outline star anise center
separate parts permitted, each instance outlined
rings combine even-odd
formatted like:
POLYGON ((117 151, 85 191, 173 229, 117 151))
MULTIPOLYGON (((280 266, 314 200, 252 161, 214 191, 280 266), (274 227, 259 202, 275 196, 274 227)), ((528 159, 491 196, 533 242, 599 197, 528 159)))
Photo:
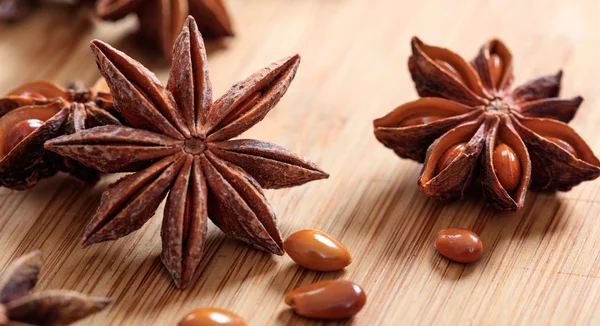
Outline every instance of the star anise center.
POLYGON ((185 140, 183 148, 186 153, 194 155, 199 155, 203 153, 205 151, 206 147, 205 142, 203 139, 197 138, 192 138, 185 140))
POLYGON ((501 115, 507 114, 510 112, 510 108, 508 104, 501 99, 499 98, 495 98, 487 104, 484 108, 485 111, 490 114, 501 115))

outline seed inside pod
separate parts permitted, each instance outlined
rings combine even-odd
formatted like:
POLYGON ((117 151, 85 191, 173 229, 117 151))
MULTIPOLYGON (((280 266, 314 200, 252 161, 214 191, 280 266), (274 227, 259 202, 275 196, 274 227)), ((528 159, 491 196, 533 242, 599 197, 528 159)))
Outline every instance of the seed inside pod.
POLYGON ((435 61, 443 70, 452 75, 461 81, 463 81, 461 76, 455 68, 447 62, 442 60, 435 60, 435 61))
POLYGON ((561 139, 553 137, 546 137, 546 139, 554 143, 560 147, 564 150, 568 152, 574 156, 577 157, 577 151, 574 149, 575 148, 565 141, 561 139))
POLYGON ((500 183, 505 190, 510 193, 517 189, 521 179, 521 165, 514 150, 506 144, 502 143, 494 148, 493 157, 493 163, 496 175, 500 183))
POLYGON ((438 231, 436 239, 435 246, 439 253, 451 260, 462 263, 469 263, 477 261, 481 256, 483 252, 483 245, 478 235, 472 231, 460 228, 451 228, 438 231))
POLYGON ((496 87, 499 87, 501 82, 504 65, 501 58, 498 54, 491 54, 490 57, 489 62, 491 79, 496 87))
POLYGON ((42 126, 44 122, 40 120, 36 119, 28 119, 20 122, 12 126, 6 131, 4 143, 4 152, 6 153, 10 152, 13 148, 30 134, 41 126, 42 126))
POLYGON ((246 326, 247 324, 241 317, 228 310, 208 307, 206 308, 200 308, 193 311, 188 314, 177 324, 180 326, 246 326))
POLYGON ((315 283, 295 289, 287 294, 285 298, 285 303, 289 305, 294 311, 297 314, 305 317, 330 320, 335 319, 344 319, 352 317, 360 311, 366 302, 366 294, 360 286, 352 282, 343 280, 329 280, 315 283))
POLYGON ((445 168, 449 166, 451 162, 465 150, 467 143, 463 142, 454 145, 450 147, 442 154, 437 163, 436 168, 436 175, 442 172, 445 168))
POLYGON ((350 264, 352 260, 351 254, 343 244, 329 235, 321 231, 308 229, 296 232, 289 236, 284 243, 284 249, 291 258, 298 264, 308 269, 319 271, 334 271, 342 269, 350 264))
POLYGON ((436 115, 425 115, 421 116, 419 115, 415 115, 407 118, 400 123, 400 127, 406 127, 411 126, 422 125, 427 124, 440 119, 442 118, 442 116, 436 115))

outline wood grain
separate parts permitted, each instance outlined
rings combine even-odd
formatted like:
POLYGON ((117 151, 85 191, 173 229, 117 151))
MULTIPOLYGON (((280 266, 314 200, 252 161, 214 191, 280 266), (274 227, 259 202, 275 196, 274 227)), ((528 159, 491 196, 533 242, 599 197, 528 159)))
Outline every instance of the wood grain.
MULTIPOLYGON (((363 286, 369 297, 363 312, 343 325, 466 325, 549 324, 600 325, 600 181, 585 183, 566 193, 530 193, 524 209, 516 213, 500 213, 487 206, 476 188, 462 201, 444 205, 423 195, 415 185, 421 165, 398 158, 374 139, 371 121, 416 96, 407 68, 410 36, 418 35, 426 42, 447 46, 470 59, 486 39, 497 35, 510 46, 515 57, 517 83, 564 68, 563 96, 581 95, 586 99, 572 125, 599 154, 600 94, 598 55, 600 2, 555 0, 512 1, 284 0, 227 0, 235 22, 238 36, 222 44, 210 44, 209 60, 215 95, 221 94, 235 81, 284 56, 300 52, 303 60, 293 85, 276 109, 247 136, 274 142, 312 159, 332 175, 330 179, 287 190, 269 191, 267 195, 279 217, 283 236, 302 228, 318 228, 339 238, 354 254, 354 263, 340 273, 314 273, 298 267, 287 257, 274 257, 224 237, 213 225, 209 230, 208 247, 194 286, 184 291, 177 291, 159 260, 161 211, 141 230, 123 239, 83 249, 78 246, 86 222, 93 213, 104 188, 119 176, 108 176, 92 188, 61 174, 24 193, 0 188, 0 266, 33 249, 41 249, 46 260, 37 289, 66 288, 116 299, 111 308, 79 324, 84 325, 173 325, 187 312, 202 305, 232 309, 254 325, 315 325, 323 323, 296 318, 282 302, 286 291, 319 280, 338 278, 353 280, 363 286), (467 266, 448 262, 436 253, 432 245, 436 231, 448 227, 467 227, 479 233, 486 249, 481 261, 467 266)), ((92 38, 100 38, 126 50, 166 80, 169 64, 134 46, 129 32, 135 27, 134 19, 113 25, 88 23, 86 16, 46 5, 20 25, 0 25, 0 94, 28 80, 45 78, 63 82, 77 78, 91 84, 98 76, 88 44, 92 38)))

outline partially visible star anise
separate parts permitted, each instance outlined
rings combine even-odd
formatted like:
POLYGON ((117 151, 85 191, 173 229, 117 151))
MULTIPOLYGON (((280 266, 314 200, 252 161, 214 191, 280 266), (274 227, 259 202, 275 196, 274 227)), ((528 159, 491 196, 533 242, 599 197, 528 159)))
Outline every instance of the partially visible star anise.
POLYGON ((162 260, 172 275, 178 287, 187 287, 202 257, 209 218, 225 233, 254 247, 281 255, 283 250, 275 215, 260 189, 290 187, 329 177, 317 166, 277 145, 256 140, 244 139, 231 140, 261 121, 286 92, 298 68, 300 57, 295 55, 276 62, 234 85, 225 95, 213 102, 204 43, 194 20, 190 15, 173 49, 174 60, 167 88, 163 86, 150 71, 123 53, 100 41, 94 40, 91 45, 100 71, 107 81, 116 107, 130 126, 104 126, 53 139, 46 143, 46 148, 105 172, 136 172, 111 185, 103 194, 99 208, 86 228, 83 243, 87 245, 120 238, 138 229, 153 216, 161 201, 167 196, 161 236, 163 241, 162 260))
POLYGON ((5 268, 0 277, 0 325, 13 325, 17 323, 24 323, 30 325, 67 325, 87 317, 102 310, 111 303, 111 299, 107 298, 91 297, 77 292, 65 290, 52 290, 36 293, 29 293, 37 282, 42 263, 40 251, 35 251, 19 258, 5 268))
POLYGON ((26 189, 34 185, 42 178, 53 175, 59 171, 65 171, 87 182, 95 182, 98 178, 98 171, 85 167, 74 161, 44 150, 43 145, 45 141, 61 135, 73 133, 91 127, 109 124, 120 124, 118 119, 113 116, 112 98, 103 79, 89 90, 75 84, 65 88, 61 87, 50 81, 38 81, 27 83, 12 91, 6 96, 0 99, 0 186, 18 190, 26 189))
POLYGON ((118 20, 131 13, 136 13, 140 22, 140 34, 160 50, 164 56, 170 58, 175 40, 187 16, 190 15, 194 17, 204 38, 219 38, 233 35, 233 31, 227 10, 221 0, 98 0, 96 7, 96 12, 104 20, 118 20))
POLYGON ((428 45, 413 37, 409 68, 421 99, 400 106, 386 116, 374 121, 375 133, 378 140, 402 157, 425 163, 419 180, 419 186, 429 196, 442 199, 460 198, 471 184, 479 166, 484 193, 502 210, 516 210, 522 207, 530 184, 539 189, 567 191, 583 181, 595 179, 600 175, 600 162, 583 139, 566 124, 572 119, 582 101, 581 96, 566 100, 558 98, 562 73, 536 79, 511 91, 513 78, 512 55, 501 41, 494 39, 485 44, 470 64, 456 54, 446 49, 428 45))

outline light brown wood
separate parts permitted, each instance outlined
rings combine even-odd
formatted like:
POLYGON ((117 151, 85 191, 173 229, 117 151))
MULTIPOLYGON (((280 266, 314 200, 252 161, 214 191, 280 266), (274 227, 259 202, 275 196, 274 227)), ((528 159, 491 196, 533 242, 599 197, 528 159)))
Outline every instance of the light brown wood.
MULTIPOLYGON (((208 248, 194 285, 186 291, 176 290, 159 260, 161 209, 145 227, 124 239, 83 249, 79 245, 85 223, 93 213, 103 189, 119 176, 110 176, 91 188, 65 176, 54 177, 23 193, 0 188, 0 268, 24 253, 40 248, 46 260, 37 289, 64 288, 116 299, 110 308, 79 325, 173 325, 189 311, 204 306, 227 308, 244 317, 252 325, 305 325, 320 324, 293 316, 282 301, 287 290, 319 280, 342 278, 361 283, 368 295, 367 305, 353 320, 342 323, 358 325, 468 325, 545 324, 600 325, 600 181, 584 183, 568 193, 529 193, 525 207, 517 213, 499 213, 486 205, 477 188, 461 201, 444 205, 420 193, 416 184, 421 165, 398 158, 374 139, 371 121, 417 96, 407 70, 410 36, 417 35, 427 42, 447 46, 470 59, 489 37, 498 36, 508 44, 515 56, 517 83, 564 68, 563 97, 581 95, 586 99, 571 125, 600 153, 600 67, 598 60, 600 2, 556 0, 535 1, 261 0, 227 0, 238 36, 226 42, 226 49, 211 44, 209 60, 215 95, 220 95, 235 81, 281 57, 299 52, 303 60, 296 78, 282 102, 247 136, 275 142, 311 159, 332 175, 330 179, 291 189, 267 192, 284 236, 302 228, 317 228, 339 238, 354 254, 354 262, 341 273, 315 273, 296 266, 288 257, 274 257, 224 237, 213 225, 209 232, 208 248), (432 244, 437 230, 449 227, 473 228, 481 237, 486 251, 479 262, 466 266, 449 262, 436 253, 432 244)), ((131 19, 116 26, 87 24, 85 15, 74 15, 53 7, 44 7, 20 25, 0 25, 0 93, 4 93, 26 81, 45 78, 62 83, 75 78, 91 83, 99 76, 87 42, 98 37, 126 50, 166 80, 168 64, 139 49, 123 33, 136 23, 131 19)))

